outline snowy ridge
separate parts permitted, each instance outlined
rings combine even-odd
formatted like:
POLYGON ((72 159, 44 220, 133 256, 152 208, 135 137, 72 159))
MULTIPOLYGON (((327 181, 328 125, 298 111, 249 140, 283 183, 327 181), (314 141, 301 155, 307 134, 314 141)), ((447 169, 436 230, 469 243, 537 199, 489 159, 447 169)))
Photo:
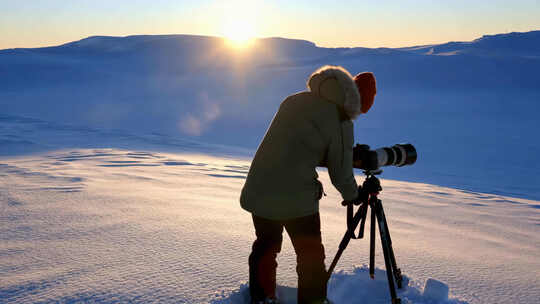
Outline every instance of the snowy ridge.
POLYGON ((540 31, 533 31, 524 33, 515 32, 504 34, 486 35, 471 42, 452 42, 436 45, 419 46, 403 48, 399 50, 409 51, 421 54, 430 55, 453 55, 466 54, 478 56, 485 56, 498 57, 511 56, 529 58, 540 58, 540 31))

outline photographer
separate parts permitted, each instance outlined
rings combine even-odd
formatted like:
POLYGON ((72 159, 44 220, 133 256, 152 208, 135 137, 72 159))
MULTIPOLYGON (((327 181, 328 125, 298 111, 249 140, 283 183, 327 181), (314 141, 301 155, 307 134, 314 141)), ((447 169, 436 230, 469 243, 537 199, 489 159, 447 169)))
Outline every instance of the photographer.
POLYGON ((298 293, 298 303, 327 303, 326 292, 327 275, 324 263, 325 256, 321 238, 319 208, 319 200, 324 192, 316 171, 317 166, 327 166, 332 183, 346 201, 355 200, 358 194, 353 172, 353 120, 362 113, 367 113, 373 103, 376 92, 375 78, 372 73, 361 73, 353 78, 344 68, 336 66, 325 66, 314 72, 310 77, 307 84, 309 90, 289 96, 282 102, 253 159, 240 199, 242 208, 252 213, 256 236, 249 259, 249 283, 252 303, 275 303, 277 256, 281 249, 283 227, 287 230, 297 255, 298 293))

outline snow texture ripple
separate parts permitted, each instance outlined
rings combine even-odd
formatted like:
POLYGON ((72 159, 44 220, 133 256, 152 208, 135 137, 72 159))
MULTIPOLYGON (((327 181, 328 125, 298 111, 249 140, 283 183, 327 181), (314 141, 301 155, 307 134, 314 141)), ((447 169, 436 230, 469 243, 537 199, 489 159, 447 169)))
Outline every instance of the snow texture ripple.
MULTIPOLYGON (((244 303, 246 295, 247 260, 254 235, 250 216, 239 207, 238 196, 249 166, 250 160, 197 153, 166 153, 149 150, 77 149, 44 154, 0 159, 0 302, 5 303, 244 303)), ((408 303, 536 303, 540 295, 539 268, 540 202, 516 198, 458 190, 425 184, 404 182, 382 179, 382 195, 398 264, 407 278, 407 286, 399 295, 408 303), (430 287, 430 278, 439 281, 438 286, 430 287), (450 292, 445 301, 445 286, 450 292)), ((368 260, 368 241, 352 241, 345 252, 329 285, 329 296, 338 303, 387 303, 389 297, 381 249, 376 251, 376 280, 370 280, 364 265, 368 260)), ((328 264, 337 248, 345 229, 345 214, 325 172, 321 170, 320 175, 328 196, 321 201, 322 229, 328 264)), ((294 250, 286 237, 278 261, 278 280, 280 296, 288 303, 294 303, 296 280, 294 250)))

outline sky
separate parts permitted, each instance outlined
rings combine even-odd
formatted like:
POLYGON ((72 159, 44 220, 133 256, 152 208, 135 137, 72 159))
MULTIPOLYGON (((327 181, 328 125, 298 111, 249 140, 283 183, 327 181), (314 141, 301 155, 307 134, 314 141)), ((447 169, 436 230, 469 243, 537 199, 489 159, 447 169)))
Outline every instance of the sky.
POLYGON ((0 0, 0 49, 19 47, 33 47, 57 45, 95 35, 120 36, 140 34, 190 34, 216 36, 239 35, 261 37, 282 37, 308 40, 325 47, 397 47, 457 41, 469 41, 487 34, 540 30, 540 0, 509 1, 505 0, 463 0, 441 1, 418 0, 312 1, 305 0, 247 1, 243 0, 221 1, 193 0, 178 1, 168 0, 79 0, 75 1, 61 0, 0 0))

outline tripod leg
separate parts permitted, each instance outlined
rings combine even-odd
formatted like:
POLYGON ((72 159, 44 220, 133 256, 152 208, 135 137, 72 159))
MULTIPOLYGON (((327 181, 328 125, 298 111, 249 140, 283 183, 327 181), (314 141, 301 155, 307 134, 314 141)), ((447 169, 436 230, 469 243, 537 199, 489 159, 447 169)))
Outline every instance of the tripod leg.
POLYGON ((390 259, 391 252, 391 248, 388 237, 388 232, 384 215, 381 201, 377 200, 375 204, 375 208, 380 235, 383 251, 385 263, 390 292, 392 300, 392 304, 396 304, 401 303, 400 299, 397 297, 396 290, 394 284, 393 268, 390 259))
POLYGON ((402 288, 402 280, 403 282, 401 271, 397 266, 396 260, 393 248, 390 234, 389 229, 384 212, 383 208, 382 207, 382 203, 380 203, 380 211, 382 219, 383 220, 386 231, 390 256, 390 260, 392 267, 393 273, 397 284, 397 288, 400 289, 402 288))
MULTIPOLYGON (((363 204, 357 211, 352 220, 351 227, 347 227, 347 229, 339 245, 338 251, 335 256, 327 272, 327 280, 329 280, 331 275, 335 268, 341 256, 352 238, 355 238, 354 234, 354 230, 360 221, 365 222, 365 218, 367 213, 367 204, 363 204)), ((363 237, 363 228, 361 231, 363 237)))
POLYGON ((351 239, 351 234, 349 230, 347 230, 339 246, 338 251, 335 256, 327 272, 327 281, 329 280, 331 275, 335 268, 342 254, 346 248, 348 244, 351 239))
POLYGON ((374 275, 375 255, 375 240, 376 236, 375 234, 376 224, 375 211, 373 207, 371 209, 371 214, 370 235, 370 257, 369 274, 372 279, 374 279, 374 275))
POLYGON ((364 234, 365 225, 367 212, 368 207, 368 203, 365 203, 360 206, 359 212, 361 212, 361 216, 359 233, 358 238, 363 240, 364 234))

